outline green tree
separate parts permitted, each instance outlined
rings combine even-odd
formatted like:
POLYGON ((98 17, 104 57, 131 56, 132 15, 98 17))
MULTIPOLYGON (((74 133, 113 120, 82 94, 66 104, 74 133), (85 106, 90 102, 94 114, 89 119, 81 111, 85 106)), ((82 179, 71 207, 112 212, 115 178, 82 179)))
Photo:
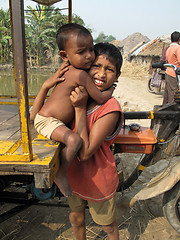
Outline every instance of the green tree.
MULTIPOLYGON (((63 15, 59 9, 52 7, 47 7, 37 4, 34 10, 29 5, 28 8, 29 10, 26 15, 26 34, 28 59, 31 67, 34 64, 38 66, 43 64, 50 60, 51 62, 55 62, 53 60, 58 54, 58 48, 56 42, 56 38, 55 40, 57 30, 63 25, 68 23, 68 15, 63 15)), ((74 14, 72 18, 72 22, 79 23, 77 24, 85 25, 83 20, 78 16, 74 14)))
MULTIPOLYGON (((54 62, 53 58, 54 59, 59 59, 58 54, 58 48, 56 42, 56 33, 59 28, 63 25, 68 23, 68 16, 62 14, 60 10, 56 8, 44 6, 38 4, 33 8, 29 6, 27 7, 29 11, 26 12, 25 21, 26 44, 27 56, 30 66, 36 65, 37 67, 50 62, 54 62)), ((2 9, 0 9, 0 62, 5 63, 9 60, 12 55, 11 25, 10 18, 10 10, 5 11, 2 9)), ((73 14, 72 18, 72 22, 80 24, 85 26, 84 22, 77 14, 73 14)), ((92 31, 90 28, 89 30, 91 33, 92 31)))
POLYGON ((1 63, 5 63, 9 60, 10 54, 10 52, 12 48, 10 42, 11 37, 10 24, 10 14, 9 10, 5 11, 2 9, 0 9, 0 61, 1 63))
POLYGON ((116 38, 114 36, 110 35, 109 36, 104 34, 102 31, 94 41, 95 43, 104 42, 110 42, 114 40, 116 40, 116 38))
MULTIPOLYGON (((45 63, 49 60, 53 61, 54 56, 58 55, 58 50, 55 37, 56 37, 56 33, 59 28, 63 25, 68 23, 68 15, 63 15, 59 9, 52 7, 48 7, 37 4, 34 10, 31 6, 27 7, 29 10, 26 15, 27 22, 26 27, 27 53, 30 65, 31 66, 34 64, 39 66, 45 63)), ((71 22, 75 22, 84 26, 84 22, 81 18, 74 14, 71 22)))
POLYGON ((53 7, 48 7, 37 4, 35 9, 31 8, 33 7, 28 6, 29 12, 27 12, 26 19, 27 19, 26 30, 27 48, 28 56, 30 60, 30 61, 32 65, 32 59, 37 66, 39 66, 42 64, 44 56, 46 55, 47 51, 52 51, 54 43, 56 30, 53 24, 52 19, 51 12, 53 11, 53 7))

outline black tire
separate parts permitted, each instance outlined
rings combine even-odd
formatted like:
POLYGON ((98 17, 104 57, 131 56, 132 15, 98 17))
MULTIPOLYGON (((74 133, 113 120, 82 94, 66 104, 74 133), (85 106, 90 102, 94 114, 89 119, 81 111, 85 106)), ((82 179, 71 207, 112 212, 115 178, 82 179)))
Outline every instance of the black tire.
POLYGON ((158 86, 154 86, 152 83, 152 77, 150 77, 150 79, 148 81, 148 91, 151 93, 158 95, 162 95, 163 93, 164 84, 162 80, 161 83, 159 87, 158 86))
POLYGON ((155 90, 154 92, 155 88, 154 86, 153 88, 152 81, 152 77, 150 77, 150 79, 148 81, 148 91, 151 93, 155 93, 155 90))
POLYGON ((160 86, 160 92, 163 93, 165 88, 165 80, 162 80, 160 86))
POLYGON ((166 192, 165 193, 163 199, 163 211, 166 218, 172 227, 179 233, 180 233, 180 182, 178 182, 172 189, 166 192))

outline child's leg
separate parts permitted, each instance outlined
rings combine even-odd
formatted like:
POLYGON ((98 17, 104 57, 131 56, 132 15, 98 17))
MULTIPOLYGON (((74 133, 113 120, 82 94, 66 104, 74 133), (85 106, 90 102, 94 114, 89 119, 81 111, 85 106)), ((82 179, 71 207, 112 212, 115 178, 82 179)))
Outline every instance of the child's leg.
POLYGON ((85 217, 85 213, 84 211, 82 212, 70 212, 69 217, 70 223, 71 223, 74 235, 77 240, 86 240, 86 234, 85 217))
POLYGON ((115 220, 112 224, 108 225, 106 225, 102 226, 103 229, 107 234, 109 240, 119 240, 119 235, 118 226, 116 221, 115 220))
POLYGON ((75 133, 65 126, 59 126, 59 127, 55 129, 51 135, 51 139, 55 140, 56 141, 61 142, 65 144, 65 146, 62 151, 60 157, 60 167, 56 175, 55 180, 56 185, 57 185, 62 193, 67 197, 71 196, 72 192, 68 182, 67 176, 67 172, 68 168, 74 157, 80 148, 82 143, 82 139, 80 137, 77 133, 75 133))
POLYGON ((113 197, 107 200, 100 202, 96 202, 88 201, 89 210, 93 220, 99 225, 101 225, 104 231, 107 233, 108 237, 107 239, 110 240, 117 240, 119 239, 118 224, 117 226, 116 215, 116 196, 113 196, 113 197))
POLYGON ((86 201, 82 199, 78 196, 73 194, 69 199, 68 197, 68 203, 71 210, 70 214, 69 215, 69 219, 72 226, 73 231, 75 238, 75 239, 80 240, 86 240, 86 234, 85 217, 85 209, 87 205, 87 201, 86 201))

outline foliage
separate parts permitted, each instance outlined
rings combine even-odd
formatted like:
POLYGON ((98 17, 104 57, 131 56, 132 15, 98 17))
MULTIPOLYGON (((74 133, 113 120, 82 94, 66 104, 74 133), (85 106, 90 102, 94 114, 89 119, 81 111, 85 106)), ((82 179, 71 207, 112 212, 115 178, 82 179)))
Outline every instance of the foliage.
MULTIPOLYGON (((28 6, 25 17, 25 25, 26 43, 26 47, 28 64, 30 67, 35 66, 40 66, 46 64, 52 63, 52 66, 59 59, 57 46, 56 41, 56 33, 59 28, 63 25, 68 23, 68 16, 63 14, 60 10, 52 6, 48 7, 37 4, 35 8, 28 6)), ((5 11, 2 9, 0 9, 0 63, 7 63, 11 59, 12 55, 11 25, 10 18, 10 10, 5 11)), ((103 33, 100 33, 95 42, 109 42, 115 39, 113 36, 107 36, 103 33)), ((85 26, 84 22, 77 14, 73 14, 72 18, 72 22, 85 26)), ((91 33, 92 31, 90 28, 89 30, 91 33)))
POLYGON ((27 55, 30 61, 30 65, 34 64, 38 66, 42 64, 43 60, 47 51, 52 51, 56 30, 54 26, 51 18, 52 18, 50 11, 53 11, 53 8, 39 5, 36 5, 36 7, 34 10, 32 7, 28 6, 29 12, 27 12, 26 18, 27 22, 26 27, 26 36, 27 42, 26 40, 27 48, 27 55))
MULTIPOLYGON (((56 33, 59 28, 63 25, 68 23, 68 16, 61 13, 58 8, 43 6, 37 4, 35 10, 28 5, 28 11, 26 15, 26 32, 27 50, 27 54, 30 67, 34 65, 39 66, 46 64, 49 60, 52 64, 56 55, 57 57, 58 51, 56 41, 56 33)), ((73 15, 72 22, 75 22, 84 25, 83 21, 78 15, 73 15)))
POLYGON ((4 12, 1 8, 0 10, 0 63, 5 63, 9 61, 10 52, 11 48, 10 42, 11 37, 10 18, 10 14, 9 10, 5 11, 4 12))
POLYGON ((104 42, 110 42, 114 40, 116 40, 116 38, 114 36, 110 35, 109 36, 104 34, 102 31, 94 41, 95 43, 104 42))

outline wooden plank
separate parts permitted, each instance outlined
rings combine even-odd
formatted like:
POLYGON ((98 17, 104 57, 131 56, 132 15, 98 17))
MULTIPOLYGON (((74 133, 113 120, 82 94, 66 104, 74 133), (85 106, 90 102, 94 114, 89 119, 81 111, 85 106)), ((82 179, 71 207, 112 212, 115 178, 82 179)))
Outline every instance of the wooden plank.
POLYGON ((20 137, 20 130, 18 109, 16 105, 8 105, 4 106, 0 105, 0 175, 30 175, 34 176, 35 184, 36 187, 39 188, 51 187, 53 182, 54 176, 57 171, 59 167, 59 153, 61 146, 58 149, 58 144, 37 134, 34 128, 33 123, 31 123, 31 135, 34 140, 32 141, 33 155, 32 161, 27 161, 27 155, 22 153, 22 149, 20 137))
POLYGON ((11 156, 11 158, 18 159, 18 160, 18 161, 0 161, 0 171, 15 172, 23 171, 26 172, 45 172, 51 168, 56 160, 54 156, 56 152, 56 157, 57 157, 59 153, 58 154, 59 149, 57 144, 53 144, 49 139, 48 141, 44 140, 45 141, 33 141, 33 149, 34 153, 33 157, 33 161, 29 162, 19 160, 18 157, 17 152, 14 154, 8 155, 4 155, 4 158, 11 156))

